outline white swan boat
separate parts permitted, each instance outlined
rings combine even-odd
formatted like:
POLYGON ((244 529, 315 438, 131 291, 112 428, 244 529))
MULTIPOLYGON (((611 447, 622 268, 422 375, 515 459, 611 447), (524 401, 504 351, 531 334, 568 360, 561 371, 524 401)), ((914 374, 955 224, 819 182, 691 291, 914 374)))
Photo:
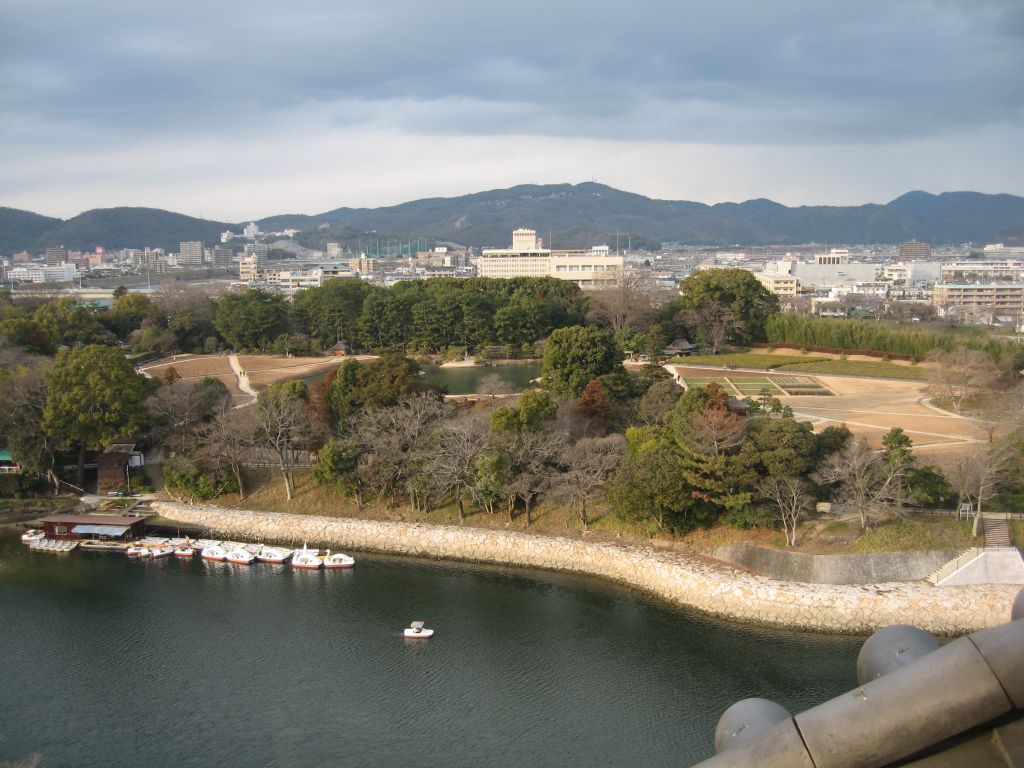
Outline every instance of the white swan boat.
POLYGON ((404 629, 403 634, 405 638, 415 639, 428 638, 434 634, 434 630, 425 628, 425 622, 421 621, 413 621, 410 626, 404 629))
POLYGON ((326 569, 350 568, 354 566, 355 562, 354 558, 342 553, 336 553, 332 554, 328 549, 323 559, 323 567, 326 569))
POLYGON ((250 551, 243 547, 238 547, 228 552, 225 559, 230 563, 245 565, 249 565, 255 560, 255 556, 250 551))
POLYGON ((204 559, 214 561, 224 561, 227 556, 227 551, 221 545, 212 545, 201 550, 201 557, 204 559))
POLYGON ((29 529, 21 535, 21 541, 27 544, 31 544, 32 542, 42 540, 45 536, 45 532, 40 529, 29 529))
POLYGON ((260 562, 274 564, 282 564, 293 554, 293 550, 284 549, 280 548, 263 546, 256 555, 256 559, 260 562))
POLYGON ((304 542, 303 549, 295 551, 292 558, 292 564, 293 568, 304 569, 320 569, 323 564, 323 559, 319 555, 319 550, 309 550, 304 542))

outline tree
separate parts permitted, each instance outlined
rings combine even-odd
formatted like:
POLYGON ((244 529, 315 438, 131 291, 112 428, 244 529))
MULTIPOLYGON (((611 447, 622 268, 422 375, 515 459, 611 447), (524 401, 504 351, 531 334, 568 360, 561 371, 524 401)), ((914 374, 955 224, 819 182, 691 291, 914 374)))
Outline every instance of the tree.
POLYGON ((630 522, 654 521, 659 529, 674 528, 681 531, 691 530, 704 516, 704 509, 697 507, 691 494, 691 488, 684 478, 682 457, 670 431, 664 427, 647 426, 628 429, 625 434, 626 442, 626 453, 608 487, 608 497, 612 510, 619 519, 630 522))
POLYGON ((200 452, 207 463, 219 468, 226 467, 235 478, 240 499, 244 500, 246 496, 243 468, 250 456, 251 449, 255 445, 259 428, 259 410, 252 408, 233 409, 229 399, 223 399, 210 419, 202 425, 199 438, 200 452))
POLYGON ((275 455, 285 488, 287 501, 292 501, 294 486, 294 474, 303 440, 308 428, 308 420, 303 401, 293 390, 275 385, 260 393, 256 403, 256 418, 255 444, 271 451, 275 455))
POLYGON ((961 346, 950 352, 936 352, 929 356, 929 362, 934 364, 929 372, 931 381, 930 392, 941 400, 950 402, 958 415, 964 403, 982 394, 992 386, 998 376, 998 370, 986 353, 961 346))
POLYGON ((598 495, 608 483, 615 472, 624 454, 626 441, 621 435, 616 434, 605 437, 584 437, 573 443, 567 443, 559 453, 558 462, 562 471, 557 477, 557 482, 571 504, 578 508, 582 528, 586 530, 589 524, 588 506, 591 499, 598 495))
POLYGON ((995 494, 1000 484, 1006 480, 1014 460, 1019 456, 1019 446, 1013 439, 1003 439, 975 446, 973 452, 962 458, 956 467, 954 475, 954 485, 959 493, 961 500, 972 500, 975 505, 975 514, 980 517, 983 510, 983 504, 995 494))
POLYGON ((801 478, 790 475, 779 476, 770 475, 761 479, 756 486, 759 493, 771 501, 776 507, 780 515, 788 546, 796 546, 798 525, 803 516, 813 507, 814 499, 807 483, 801 478))
POLYGON ((481 378, 479 385, 476 388, 479 395, 488 397, 493 400, 500 395, 514 394, 515 388, 498 374, 487 374, 481 378))
POLYGON ((684 321, 689 330, 690 335, 713 355, 718 354, 721 348, 730 338, 737 337, 742 330, 742 323, 734 311, 729 308, 716 303, 704 303, 684 312, 684 321))
MULTIPOLYGON (((389 351, 359 370, 358 384, 351 394, 351 401, 355 404, 371 410, 393 406, 413 395, 427 393, 435 399, 440 399, 443 393, 433 385, 425 381, 417 363, 399 352, 389 351)), ((347 386, 348 373, 341 371, 338 378, 345 377, 345 383, 339 386, 347 386)))
POLYGON ((587 383, 582 393, 575 403, 575 410, 577 415, 588 420, 600 430, 604 431, 613 406, 608 397, 607 392, 601 382, 595 379, 587 383))
POLYGON ((683 389, 670 378, 653 383, 640 400, 637 411, 637 415, 645 424, 652 424, 661 423, 676 404, 683 393, 683 389))
POLYGON ((359 470, 359 461, 365 448, 350 435, 329 439, 319 452, 317 461, 313 468, 314 479, 321 485, 334 485, 347 495, 352 496, 356 503, 357 509, 361 509, 363 504, 363 485, 359 470))
POLYGON ((465 498, 471 491, 479 458, 488 447, 490 430, 487 421, 479 417, 470 417, 447 421, 440 426, 437 434, 434 454, 429 464, 429 472, 435 477, 442 492, 452 492, 458 508, 460 524, 465 520, 465 498))
MULTIPOLYGON (((221 380, 207 377, 198 381, 189 381, 174 377, 165 377, 164 382, 146 401, 147 411, 164 430, 166 438, 176 434, 180 444, 178 450, 184 453, 193 442, 196 429, 202 421, 211 416, 218 407, 230 402, 230 395, 221 380)), ((166 373, 173 371, 171 366, 166 373)))
POLYGON ((64 349, 58 352, 54 365, 45 378, 48 392, 42 423, 48 433, 63 444, 77 444, 79 448, 78 485, 83 483, 85 455, 87 449, 100 450, 137 431, 143 423, 145 413, 144 402, 154 383, 137 373, 116 348, 91 345, 77 349, 64 349))
POLYGON ((40 361, 26 365, 19 365, 14 372, 0 377, 0 401, 5 405, 0 411, 0 444, 5 445, 24 474, 45 478, 53 487, 55 496, 59 491, 60 482, 54 470, 55 454, 61 442, 44 429, 43 420, 47 398, 46 372, 49 367, 49 362, 40 361))
POLYGON ((553 331, 548 341, 543 362, 544 386, 558 394, 574 398, 579 396, 589 381, 621 368, 621 353, 610 334, 593 327, 574 326, 553 331))
POLYGON ((876 454, 863 439, 853 442, 840 452, 833 453, 813 474, 813 479, 820 484, 833 486, 837 502, 848 504, 858 512, 863 531, 867 529, 871 523, 897 511, 902 503, 902 482, 906 474, 906 469, 901 463, 888 461, 885 457, 876 454))
POLYGON ((276 338, 288 331, 289 313, 288 305, 282 296, 257 290, 248 290, 241 293, 228 293, 217 302, 213 320, 216 329, 229 345, 237 350, 267 350, 276 338))
POLYGON ((679 288, 681 296, 677 301, 677 308, 684 318, 689 311, 711 306, 729 311, 735 319, 734 340, 739 343, 762 341, 766 338, 766 322, 778 312, 778 300, 749 271, 740 269, 714 269, 694 273, 681 281, 679 288))
POLYGON ((414 513, 429 508, 431 492, 436 488, 430 475, 423 471, 433 453, 434 445, 432 433, 436 424, 446 415, 446 406, 429 392, 422 392, 405 396, 396 404, 365 413, 356 424, 354 431, 356 439, 366 449, 360 460, 364 476, 383 498, 404 490, 414 513))
POLYGON ((652 313, 656 292, 656 288, 649 271, 641 271, 620 269, 614 272, 610 284, 592 294, 588 314, 588 320, 608 329, 616 337, 627 331, 647 324, 652 313))
POLYGON ((539 431, 545 423, 552 421, 556 417, 558 408, 547 393, 539 390, 526 390, 520 395, 518 403, 515 407, 503 406, 494 410, 491 416, 491 426, 494 431, 502 432, 539 431))

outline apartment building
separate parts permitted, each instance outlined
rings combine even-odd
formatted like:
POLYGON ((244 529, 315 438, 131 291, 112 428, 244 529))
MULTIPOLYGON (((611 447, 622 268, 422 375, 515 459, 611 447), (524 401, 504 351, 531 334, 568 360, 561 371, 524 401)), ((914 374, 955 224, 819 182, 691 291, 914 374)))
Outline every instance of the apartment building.
POLYGON ((935 285, 932 294, 932 304, 944 311, 969 309, 973 315, 982 314, 1019 318, 1024 310, 1024 282, 984 283, 940 283, 935 285))
POLYGON ((177 261, 178 266, 190 268, 197 268, 202 267, 204 260, 204 244, 200 241, 185 241, 179 243, 179 249, 177 261))

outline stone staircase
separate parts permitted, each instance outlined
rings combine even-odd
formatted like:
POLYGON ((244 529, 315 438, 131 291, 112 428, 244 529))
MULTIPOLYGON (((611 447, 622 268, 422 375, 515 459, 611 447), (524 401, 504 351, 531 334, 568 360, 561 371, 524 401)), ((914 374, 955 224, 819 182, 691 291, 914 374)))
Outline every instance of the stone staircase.
POLYGON ((1008 523, 1005 518, 998 518, 984 517, 983 521, 985 542, 985 547, 1010 547, 1011 543, 1010 532, 1008 523))
POLYGON ((982 548, 968 548, 951 560, 927 576, 926 580, 932 584, 937 585, 949 577, 968 564, 981 557, 984 551, 982 548))

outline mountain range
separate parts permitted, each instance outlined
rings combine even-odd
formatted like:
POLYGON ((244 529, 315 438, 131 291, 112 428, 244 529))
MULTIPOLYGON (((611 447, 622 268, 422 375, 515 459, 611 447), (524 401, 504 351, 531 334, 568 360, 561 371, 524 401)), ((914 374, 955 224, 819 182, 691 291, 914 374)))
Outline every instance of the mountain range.
MULTIPOLYGON (((791 244, 896 243, 912 239, 934 243, 1024 242, 1024 198, 1007 194, 909 192, 885 204, 789 207, 766 199, 709 205, 690 201, 658 200, 591 182, 577 184, 525 185, 449 198, 428 198, 382 208, 338 208, 318 215, 286 214, 256 220, 265 232, 289 228, 301 229, 300 241, 315 246, 341 232, 348 236, 419 238, 479 247, 505 247, 514 228, 532 227, 557 247, 577 247, 632 239, 634 246, 655 246, 664 241, 713 246, 791 244)), ((221 230, 241 231, 243 224, 199 219, 159 209, 126 207, 90 210, 66 221, 12 208, 0 208, 0 254, 26 250, 40 252, 49 246, 62 245, 75 250, 153 246, 175 251, 182 240, 218 242, 221 230)))

